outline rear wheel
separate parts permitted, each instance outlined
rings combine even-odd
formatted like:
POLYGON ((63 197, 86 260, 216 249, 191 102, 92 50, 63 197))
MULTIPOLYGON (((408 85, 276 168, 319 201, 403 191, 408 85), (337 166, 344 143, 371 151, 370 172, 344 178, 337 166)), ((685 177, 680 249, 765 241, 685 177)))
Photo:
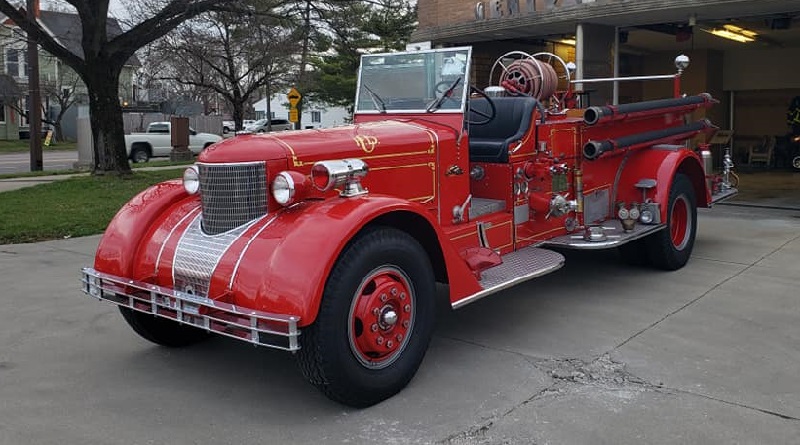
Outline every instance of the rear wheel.
POLYGON ((646 238, 649 259, 656 267, 667 270, 676 270, 684 266, 688 261, 692 251, 696 234, 697 220, 696 199, 692 183, 685 174, 676 174, 671 185, 667 210, 667 228, 646 238))
POLYGON ((645 266, 650 265, 650 261, 648 257, 646 239, 638 239, 624 244, 618 248, 620 259, 624 264, 632 266, 645 266))
POLYGON ((200 329, 185 325, 179 324, 178 322, 135 311, 129 308, 119 307, 121 313, 125 320, 136 333, 147 340, 159 345, 170 347, 182 347, 194 344, 209 338, 211 334, 200 329))
POLYGON ((349 245, 336 263, 326 285, 317 318, 313 325, 303 331, 298 359, 302 372, 310 382, 331 399, 355 407, 366 407, 387 399, 405 387, 415 374, 426 352, 434 326, 436 287, 431 265, 425 251, 417 241, 406 233, 390 228, 376 228, 362 235, 349 245))
POLYGON ((800 170, 800 156, 797 156, 793 158, 792 164, 794 168, 800 170))
POLYGON ((142 145, 135 145, 132 149, 132 151, 130 156, 132 161, 135 163, 147 162, 150 158, 149 151, 147 147, 142 145))

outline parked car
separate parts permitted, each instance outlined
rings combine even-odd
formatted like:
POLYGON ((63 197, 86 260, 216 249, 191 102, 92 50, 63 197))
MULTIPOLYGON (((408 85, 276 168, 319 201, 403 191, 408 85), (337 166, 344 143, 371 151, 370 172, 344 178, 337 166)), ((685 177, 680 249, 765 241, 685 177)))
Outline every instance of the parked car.
MULTIPOLYGON (((145 133, 133 133, 129 135, 125 135, 126 149, 129 157, 133 162, 146 162, 152 157, 162 157, 169 156, 172 149, 171 132, 171 126, 170 122, 154 122, 149 124, 145 133)), ((189 148, 195 155, 200 153, 203 149, 223 139, 220 136, 208 133, 199 133, 190 128, 189 148)))
MULTIPOLYGON (((225 120, 222 122, 223 126, 223 134, 227 134, 235 130, 235 121, 231 120, 225 120)), ((245 128, 250 125, 252 125, 257 121, 253 120, 249 120, 245 119, 242 123, 242 127, 245 128)))
MULTIPOLYGON (((286 119, 271 119, 271 131, 283 131, 290 130, 294 129, 294 124, 286 119)), ((252 125, 246 126, 245 131, 248 133, 261 133, 269 131, 268 126, 268 119, 262 119, 253 123, 252 125)))

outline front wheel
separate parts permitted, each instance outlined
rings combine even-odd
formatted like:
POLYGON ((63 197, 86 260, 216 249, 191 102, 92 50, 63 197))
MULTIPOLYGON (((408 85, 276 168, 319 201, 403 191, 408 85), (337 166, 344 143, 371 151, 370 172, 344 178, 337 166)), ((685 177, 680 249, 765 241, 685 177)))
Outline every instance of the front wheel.
POLYGON ((800 170, 800 156, 797 156, 793 158, 792 165, 795 169, 800 170))
POLYGON ((676 174, 671 185, 667 210, 667 227, 660 231, 646 238, 649 258, 653 265, 664 270, 677 270, 684 266, 688 261, 692 251, 697 229, 697 216, 695 192, 691 182, 685 174, 676 174))
POLYGON ((170 347, 185 347, 202 341, 210 337, 211 334, 198 328, 180 324, 178 322, 135 311, 129 308, 119 307, 120 312, 125 320, 135 332, 145 339, 159 345, 170 347))
POLYGON ((369 230, 354 240, 344 251, 336 263, 326 284, 318 315, 313 325, 303 331, 298 359, 302 372, 309 381, 331 399, 353 407, 366 407, 387 399, 405 387, 415 374, 426 352, 433 330, 435 314, 435 280, 430 262, 424 249, 414 238, 404 232, 392 228, 380 227, 369 230))

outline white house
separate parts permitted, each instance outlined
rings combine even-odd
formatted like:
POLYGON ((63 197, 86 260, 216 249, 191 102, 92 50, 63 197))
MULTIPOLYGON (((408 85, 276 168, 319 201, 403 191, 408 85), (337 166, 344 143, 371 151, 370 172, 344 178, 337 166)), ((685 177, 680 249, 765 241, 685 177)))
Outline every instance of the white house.
MULTIPOLYGON (((352 119, 350 115, 344 107, 328 106, 323 106, 315 104, 311 104, 303 109, 301 120, 302 129, 311 128, 327 128, 349 124, 352 119)), ((275 119, 288 119, 289 115, 289 104, 286 94, 275 94, 270 101, 271 118, 275 119)), ((263 98, 254 104, 255 113, 257 119, 263 118, 266 113, 266 99, 263 98)))

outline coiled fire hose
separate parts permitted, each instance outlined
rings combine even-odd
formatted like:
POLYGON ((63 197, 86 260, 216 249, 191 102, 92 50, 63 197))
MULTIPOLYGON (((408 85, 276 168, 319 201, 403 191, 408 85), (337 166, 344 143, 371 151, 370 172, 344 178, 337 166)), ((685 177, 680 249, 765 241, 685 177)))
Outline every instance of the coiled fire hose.
POLYGON ((555 94, 559 81, 558 76, 555 70, 550 64, 530 58, 515 60, 504 71, 501 77, 500 85, 513 94, 520 94, 529 95, 539 100, 544 100, 549 98, 555 94))

